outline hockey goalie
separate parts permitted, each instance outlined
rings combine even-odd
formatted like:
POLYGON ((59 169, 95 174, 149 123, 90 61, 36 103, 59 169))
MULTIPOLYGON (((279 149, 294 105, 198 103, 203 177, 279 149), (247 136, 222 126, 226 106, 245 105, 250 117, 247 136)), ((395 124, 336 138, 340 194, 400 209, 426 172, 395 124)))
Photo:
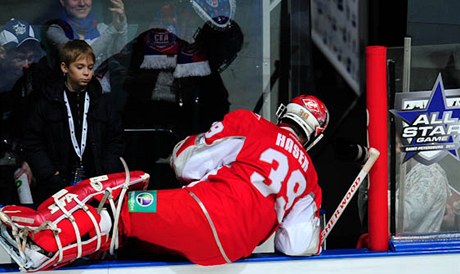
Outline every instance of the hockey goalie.
POLYGON ((328 123, 329 114, 324 104, 314 96, 301 95, 295 98, 286 106, 282 105, 277 113, 279 121, 275 124, 248 110, 236 110, 226 115, 222 121, 215 122, 207 132, 187 137, 176 145, 171 155, 171 165, 178 179, 185 183, 183 188, 155 190, 145 190, 150 176, 140 171, 112 174, 89 179, 59 191, 39 206, 37 210, 18 206, 5 206, 0 211, 1 228, 0 243, 24 271, 30 272, 60 267, 86 255, 108 250, 112 255, 119 246, 119 237, 130 237, 150 245, 160 247, 186 258, 194 263, 202 265, 215 265, 229 263, 251 255, 254 249, 275 233, 275 247, 277 251, 293 256, 306 256, 319 254, 321 250, 321 231, 319 213, 322 197, 316 171, 306 148, 313 146, 321 137, 328 123))

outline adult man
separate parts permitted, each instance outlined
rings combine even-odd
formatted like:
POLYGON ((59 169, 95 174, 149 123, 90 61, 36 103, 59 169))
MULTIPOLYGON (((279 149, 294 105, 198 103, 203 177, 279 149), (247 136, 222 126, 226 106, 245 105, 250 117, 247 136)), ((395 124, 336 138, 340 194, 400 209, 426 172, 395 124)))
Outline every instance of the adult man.
POLYGON ((15 177, 21 176, 24 172, 28 174, 29 180, 29 184, 32 177, 30 171, 27 167, 27 164, 23 164, 19 172, 14 175, 14 171, 21 165, 13 151, 18 137, 18 129, 20 126, 17 122, 16 117, 22 115, 21 108, 25 95, 12 91, 17 81, 30 66, 32 63, 36 62, 42 54, 39 42, 31 25, 25 21, 11 18, 0 30, 0 132, 0 203, 7 204, 17 202, 16 186, 14 182, 15 177))
POLYGON ((113 174, 100 178, 93 178, 55 194, 38 208, 38 212, 24 207, 8 206, 1 209, 0 216, 2 223, 0 242, 25 271, 34 271, 57 267, 97 250, 115 249, 119 235, 138 239, 142 242, 177 253, 200 265, 214 265, 228 263, 250 255, 256 246, 276 232, 275 243, 277 250, 289 255, 314 255, 321 251, 321 233, 319 217, 319 210, 322 198, 316 172, 304 147, 315 143, 327 126, 329 115, 325 105, 315 97, 302 95, 293 99, 286 107, 282 106, 278 112, 279 122, 276 126, 255 113, 245 110, 237 110, 226 115, 222 121, 214 123, 210 130, 205 133, 187 137, 176 145, 172 154, 171 163, 178 178, 188 184, 180 189, 149 191, 130 191, 126 202, 123 191, 132 187, 140 188, 148 178, 147 174, 136 172, 127 173, 125 184, 121 174, 113 174), (89 205, 91 200, 103 200, 104 190, 108 199, 118 199, 118 204, 111 200, 114 218, 109 219, 104 209, 97 211, 89 205), (111 226, 114 231, 109 245, 107 240, 111 226), (42 221, 48 221, 45 227, 42 221), (17 241, 25 244, 16 245, 17 241))
POLYGON ((25 21, 11 18, 4 26, 0 34, 0 43, 1 47, 0 54, 0 72, 2 76, 0 79, 0 93, 10 91, 15 83, 23 74, 23 70, 28 68, 34 62, 36 62, 41 55, 41 51, 39 42, 35 35, 33 28, 25 21))

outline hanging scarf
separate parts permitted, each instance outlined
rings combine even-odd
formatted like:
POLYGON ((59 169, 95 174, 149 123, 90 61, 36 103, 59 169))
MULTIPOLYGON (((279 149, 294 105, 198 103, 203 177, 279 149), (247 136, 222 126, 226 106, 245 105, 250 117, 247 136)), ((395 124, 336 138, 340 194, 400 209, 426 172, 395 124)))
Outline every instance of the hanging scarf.
POLYGON ((74 39, 80 39, 79 34, 83 35, 85 40, 91 40, 96 38, 100 36, 100 34, 97 28, 98 23, 94 16, 92 10, 85 19, 81 19, 75 18, 64 11, 62 17, 62 19, 69 23, 73 31, 74 35, 74 39))

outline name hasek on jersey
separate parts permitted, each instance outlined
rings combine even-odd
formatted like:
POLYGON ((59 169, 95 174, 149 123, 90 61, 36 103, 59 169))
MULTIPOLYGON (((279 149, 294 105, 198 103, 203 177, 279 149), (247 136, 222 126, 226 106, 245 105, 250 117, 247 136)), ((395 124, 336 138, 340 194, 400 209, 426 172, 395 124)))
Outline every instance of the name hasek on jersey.
POLYGON ((281 147, 286 151, 290 153, 295 159, 297 159, 302 168, 305 172, 307 171, 309 162, 305 154, 304 153, 295 142, 292 138, 286 136, 280 133, 279 132, 276 141, 276 146, 281 147))

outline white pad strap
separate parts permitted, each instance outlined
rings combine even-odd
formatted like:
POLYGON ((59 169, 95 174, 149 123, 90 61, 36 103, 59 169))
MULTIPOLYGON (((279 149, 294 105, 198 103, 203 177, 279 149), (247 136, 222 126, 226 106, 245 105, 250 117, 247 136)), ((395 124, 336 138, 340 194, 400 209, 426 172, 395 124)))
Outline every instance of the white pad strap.
POLYGON ((21 239, 19 235, 20 233, 17 226, 13 226, 15 227, 12 227, 12 234, 15 238, 16 243, 18 247, 20 256, 24 259, 26 259, 26 257, 23 251, 24 251, 23 244, 21 244, 21 239))
MULTIPOLYGON (((77 258, 80 258, 82 253, 82 249, 81 236, 79 229, 72 214, 65 209, 58 197, 61 197, 62 192, 64 191, 60 191, 54 195, 53 196, 54 201, 57 206, 71 223, 74 229, 74 230, 76 236, 77 246, 77 258)), ((60 256, 59 263, 62 259, 62 255, 63 251, 59 247, 60 256)))
POLYGON ((96 250, 99 250, 101 245, 101 231, 96 219, 93 213, 89 210, 87 206, 77 198, 75 197, 74 199, 85 212, 91 220, 93 224, 96 233, 97 239, 97 243, 96 250))
MULTIPOLYGON (((114 224, 112 236, 110 246, 110 251, 109 251, 111 255, 114 255, 115 250, 118 249, 119 245, 118 224, 124 198, 125 195, 128 189, 130 180, 130 175, 128 167, 126 163, 123 158, 120 158, 124 167, 126 175, 125 183, 123 184, 121 192, 119 196, 118 204, 116 209, 114 212, 114 224)), ((111 200, 113 204, 113 199, 111 199, 111 200)))

